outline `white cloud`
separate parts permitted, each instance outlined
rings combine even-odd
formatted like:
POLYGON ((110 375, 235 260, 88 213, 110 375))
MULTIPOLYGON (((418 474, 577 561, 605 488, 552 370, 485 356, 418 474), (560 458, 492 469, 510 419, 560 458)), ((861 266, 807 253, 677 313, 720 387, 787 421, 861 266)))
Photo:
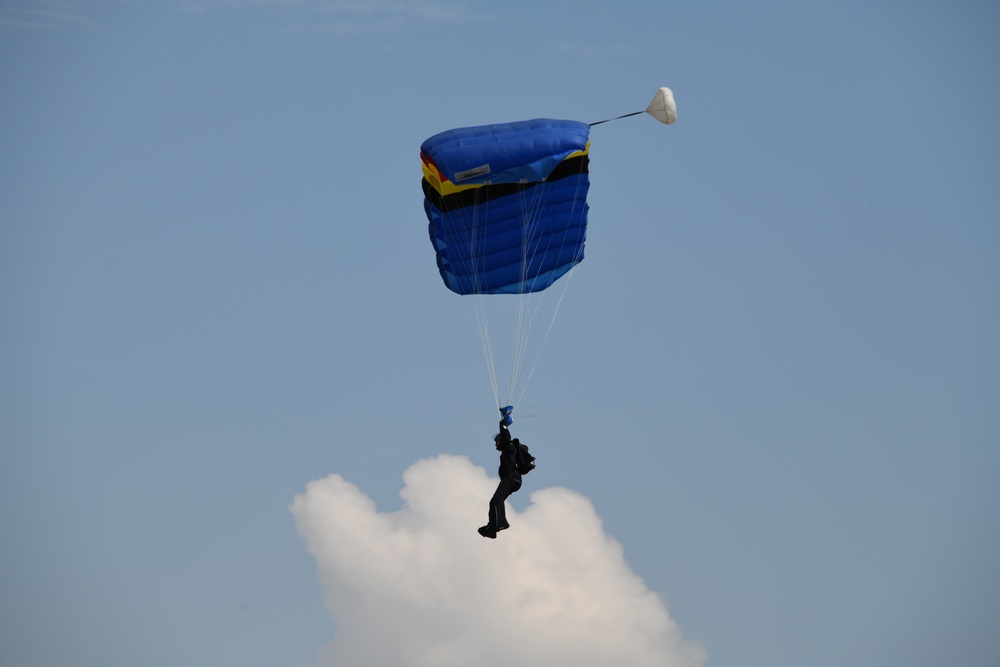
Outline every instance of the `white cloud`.
MULTIPOLYGON (((197 16, 238 16, 243 21, 261 21, 272 29, 320 31, 362 35, 388 33, 445 25, 461 25, 490 19, 467 0, 184 0, 180 2, 150 3, 153 9, 178 15, 197 16)), ((115 24, 122 7, 131 4, 126 0, 107 0, 101 3, 85 2, 81 0, 8 0, 0 3, 0 29, 100 29, 115 24)))
POLYGON ((520 514, 509 508, 508 519, 512 527, 494 540, 483 539, 475 530, 486 521, 487 504, 497 482, 464 457, 445 455, 415 463, 404 473, 403 510, 383 514, 363 492, 337 474, 310 483, 291 506, 300 533, 316 560, 325 600, 338 628, 322 664, 406 667, 498 667, 512 664, 585 667, 614 665, 672 667, 699 667, 707 656, 699 643, 684 640, 661 600, 629 568, 620 545, 603 531, 602 523, 588 498, 565 488, 547 488, 530 494, 531 504, 520 514))
POLYGON ((0 9, 0 28, 14 28, 44 30, 67 28, 82 28, 93 29, 99 27, 97 22, 85 16, 85 12, 76 3, 65 0, 19 0, 5 3, 0 9))

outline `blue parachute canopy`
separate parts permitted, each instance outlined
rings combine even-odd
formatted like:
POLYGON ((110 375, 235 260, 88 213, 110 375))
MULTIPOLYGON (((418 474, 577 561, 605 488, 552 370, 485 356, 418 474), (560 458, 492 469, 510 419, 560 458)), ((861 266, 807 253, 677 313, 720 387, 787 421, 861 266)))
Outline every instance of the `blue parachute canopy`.
POLYGON ((589 187, 589 126, 585 123, 563 120, 540 119, 450 130, 431 137, 422 144, 424 206, 441 276, 447 287, 458 294, 522 294, 544 290, 583 259, 588 209, 586 198, 589 187))

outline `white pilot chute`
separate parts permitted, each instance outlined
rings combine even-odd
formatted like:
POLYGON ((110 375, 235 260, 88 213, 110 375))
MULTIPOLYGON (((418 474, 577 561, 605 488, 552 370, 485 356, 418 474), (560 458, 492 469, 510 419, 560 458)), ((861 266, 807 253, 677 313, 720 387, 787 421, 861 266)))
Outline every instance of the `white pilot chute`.
POLYGON ((644 111, 664 124, 671 124, 675 122, 677 117, 677 112, 673 94, 670 88, 664 87, 660 87, 656 93, 653 99, 644 111))

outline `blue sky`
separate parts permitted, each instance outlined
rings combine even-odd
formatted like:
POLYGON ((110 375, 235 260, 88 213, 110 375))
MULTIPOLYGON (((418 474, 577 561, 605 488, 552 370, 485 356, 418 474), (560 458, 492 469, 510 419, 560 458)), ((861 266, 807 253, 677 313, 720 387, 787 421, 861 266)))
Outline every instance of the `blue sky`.
POLYGON ((310 483, 339 474, 388 514, 405 508, 403 474, 419 461, 450 453, 493 472, 495 407, 472 318, 437 275, 421 203, 419 145, 426 137, 452 127, 540 117, 594 121, 641 109, 660 85, 674 89, 680 120, 668 128, 642 116, 593 128, 587 258, 574 278, 514 426, 541 464, 511 506, 529 518, 533 491, 567 489, 588 500, 631 571, 660 599, 685 638, 703 645, 709 665, 994 665, 1000 646, 993 627, 1000 597, 1000 346, 1000 160, 997 7, 987 2, 544 3, 191 1, 186 3, 15 1, 0 4, 0 524, 0 663, 3 667, 151 665, 314 665, 326 660, 338 626, 325 562, 288 508, 310 483))

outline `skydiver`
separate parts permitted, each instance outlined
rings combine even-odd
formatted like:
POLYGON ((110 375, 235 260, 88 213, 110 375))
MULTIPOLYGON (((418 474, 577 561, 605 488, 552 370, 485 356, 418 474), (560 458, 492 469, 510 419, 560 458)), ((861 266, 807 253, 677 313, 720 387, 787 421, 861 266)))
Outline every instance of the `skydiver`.
POLYGON ((498 472, 500 481, 494 494, 489 503, 489 523, 479 528, 478 532, 483 536, 492 539, 496 539, 498 531, 510 528, 505 516, 505 501, 513 493, 519 490, 522 484, 522 478, 516 464, 516 455, 517 439, 512 440, 508 427, 509 417, 505 416, 500 422, 500 431, 495 435, 494 440, 496 449, 501 452, 498 472))

